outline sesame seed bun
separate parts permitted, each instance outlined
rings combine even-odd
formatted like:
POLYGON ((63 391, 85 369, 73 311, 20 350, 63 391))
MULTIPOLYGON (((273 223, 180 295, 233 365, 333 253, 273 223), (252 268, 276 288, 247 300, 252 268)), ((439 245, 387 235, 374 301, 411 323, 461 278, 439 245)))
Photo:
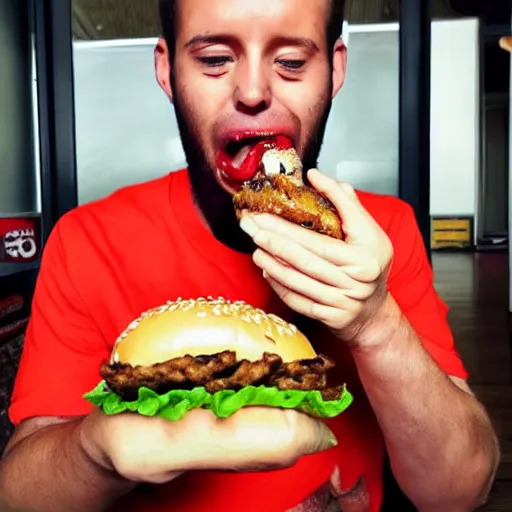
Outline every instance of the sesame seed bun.
POLYGON ((187 355, 196 356, 216 354, 227 350, 236 352, 238 360, 246 359, 250 361, 261 360, 265 352, 279 355, 286 362, 312 358, 317 355, 306 337, 293 325, 274 315, 265 312, 241 301, 233 302, 220 298, 202 298, 185 300, 180 299, 146 311, 137 319, 132 322, 116 341, 111 356, 111 363, 121 363, 133 366, 149 366, 187 355))

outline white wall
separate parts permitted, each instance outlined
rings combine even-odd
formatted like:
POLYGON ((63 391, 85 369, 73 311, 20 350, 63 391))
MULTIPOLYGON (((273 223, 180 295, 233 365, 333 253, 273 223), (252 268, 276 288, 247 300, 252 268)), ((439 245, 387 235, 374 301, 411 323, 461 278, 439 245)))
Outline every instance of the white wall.
POLYGON ((480 163, 480 72, 479 27, 478 20, 466 19, 451 21, 435 21, 432 26, 431 144, 431 215, 475 215, 475 230, 478 223, 477 214, 478 182, 480 163))
POLYGON ((318 163, 320 169, 339 180, 349 182, 356 188, 382 194, 398 195, 399 155, 399 102, 400 98, 399 63, 399 42, 398 23, 351 25, 347 23, 344 28, 343 35, 348 51, 348 63, 345 83, 333 103, 318 163))

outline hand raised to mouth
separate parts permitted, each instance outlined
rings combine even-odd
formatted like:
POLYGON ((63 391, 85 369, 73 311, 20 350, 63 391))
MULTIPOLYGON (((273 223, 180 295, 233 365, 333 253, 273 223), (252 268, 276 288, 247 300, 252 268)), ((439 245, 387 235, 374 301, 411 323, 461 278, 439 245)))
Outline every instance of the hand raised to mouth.
POLYGON ((377 314, 387 315, 390 310, 397 307, 387 290, 386 284, 393 257, 393 247, 386 234, 360 202, 356 193, 348 184, 340 184, 316 170, 309 170, 309 177, 316 188, 330 198, 343 222, 344 238, 338 239, 304 229, 285 219, 283 215, 251 214, 242 214, 241 227, 253 240, 258 247, 253 256, 254 263, 260 267, 273 289, 290 308, 298 313, 320 321, 330 328, 338 338, 354 347, 368 346, 379 341, 379 327, 376 322, 377 314))

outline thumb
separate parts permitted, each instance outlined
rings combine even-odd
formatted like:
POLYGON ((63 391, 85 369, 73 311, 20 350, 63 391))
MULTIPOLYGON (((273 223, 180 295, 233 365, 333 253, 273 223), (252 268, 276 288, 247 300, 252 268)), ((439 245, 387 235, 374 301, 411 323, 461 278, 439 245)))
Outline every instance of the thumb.
POLYGON ((203 422, 199 429, 205 429, 202 434, 196 431, 194 454, 189 449, 179 469, 222 469, 240 471, 259 471, 291 466, 302 456, 319 452, 332 448, 338 444, 333 433, 324 423, 298 411, 266 407, 248 407, 239 411, 229 419, 224 420, 212 419, 209 426, 203 422))
POLYGON ((340 183, 316 169, 311 169, 308 174, 310 181, 315 189, 325 195, 333 204, 343 222, 343 229, 348 243, 353 242, 362 242, 373 239, 374 233, 375 221, 362 205, 357 194, 352 186, 347 183, 340 183))

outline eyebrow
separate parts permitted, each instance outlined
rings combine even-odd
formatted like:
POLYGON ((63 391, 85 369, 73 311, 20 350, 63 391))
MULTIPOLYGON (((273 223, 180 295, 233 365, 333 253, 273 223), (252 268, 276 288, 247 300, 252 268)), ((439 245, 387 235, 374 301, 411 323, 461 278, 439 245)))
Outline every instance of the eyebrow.
MULTIPOLYGON (((213 35, 204 34, 202 35, 197 35, 193 37, 185 43, 184 48, 187 48, 199 44, 227 44, 232 43, 237 40, 235 37, 221 34, 213 35)), ((280 36, 272 39, 272 46, 279 46, 283 45, 296 46, 301 46, 306 47, 312 51, 316 52, 319 51, 318 45, 310 38, 293 37, 280 36)))
POLYGON ((219 44, 232 42, 235 38, 225 35, 208 35, 197 35, 193 37, 185 43, 184 48, 185 48, 199 44, 219 44))

